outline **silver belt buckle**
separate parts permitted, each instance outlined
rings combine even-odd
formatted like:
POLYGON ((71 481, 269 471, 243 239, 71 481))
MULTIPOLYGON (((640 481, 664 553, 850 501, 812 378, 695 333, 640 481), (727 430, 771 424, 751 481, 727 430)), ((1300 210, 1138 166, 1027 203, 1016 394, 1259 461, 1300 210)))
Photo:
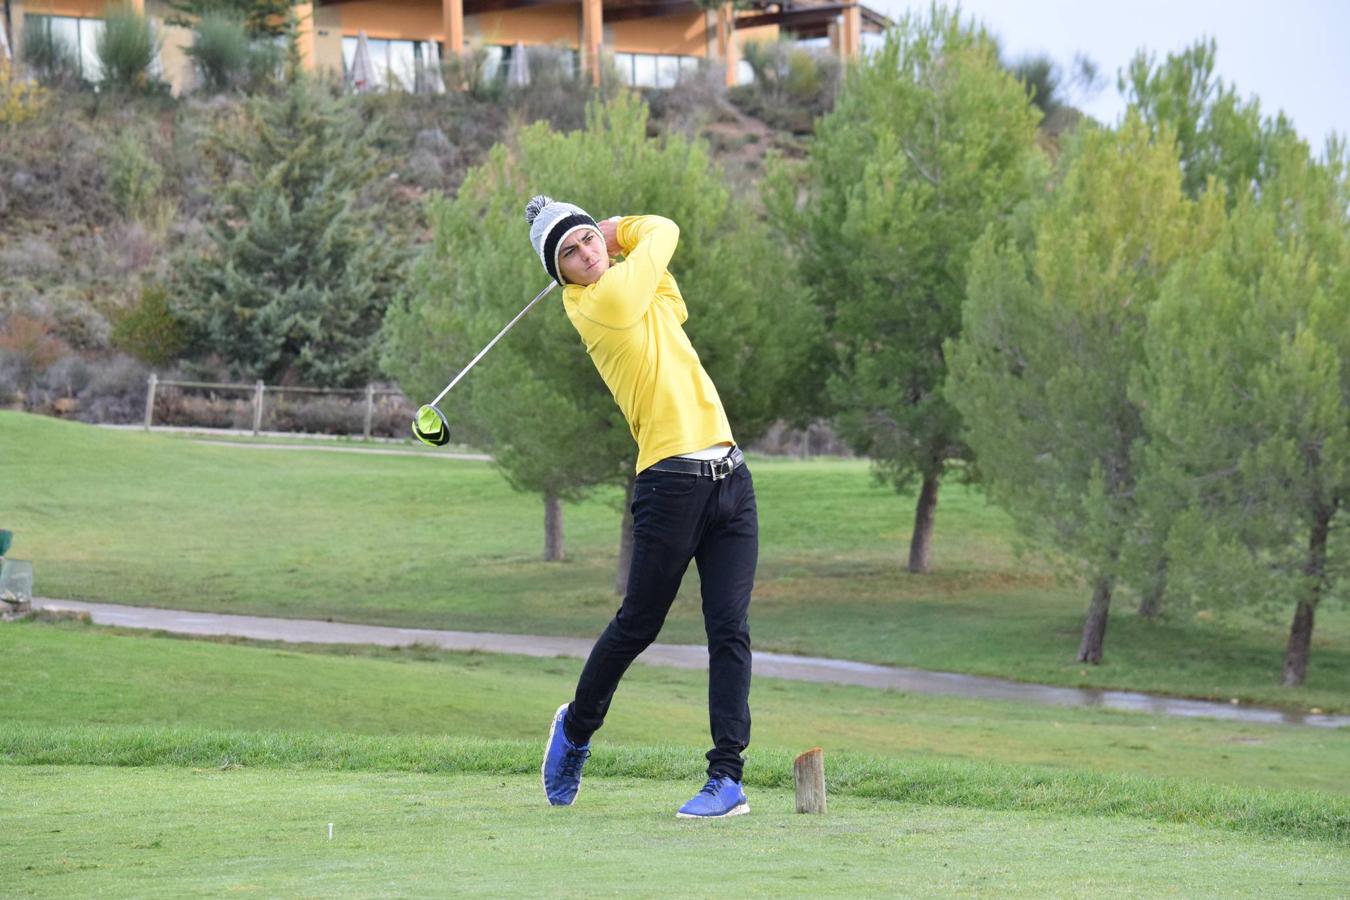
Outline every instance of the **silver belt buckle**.
POLYGON ((730 457, 719 459, 709 460, 712 480, 715 482, 723 479, 732 473, 734 466, 730 457))

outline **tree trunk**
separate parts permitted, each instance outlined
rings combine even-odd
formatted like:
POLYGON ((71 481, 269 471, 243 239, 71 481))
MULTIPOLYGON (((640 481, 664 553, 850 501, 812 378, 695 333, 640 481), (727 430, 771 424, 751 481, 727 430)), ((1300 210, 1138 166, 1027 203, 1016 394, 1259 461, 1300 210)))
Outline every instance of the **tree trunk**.
POLYGON ((914 527, 911 541, 908 566, 908 572, 916 574, 928 573, 931 541, 939 488, 939 475, 925 475, 915 514, 914 527))
POLYGON ((1314 623, 1314 615, 1326 577, 1327 543, 1331 518, 1334 507, 1320 506, 1315 510, 1309 545, 1309 556, 1303 572, 1312 579, 1308 597, 1300 599, 1290 630, 1282 676, 1282 684, 1287 687, 1301 686, 1305 680, 1314 623))
POLYGON ((545 561, 562 561, 565 557, 563 527, 563 512, 561 500, 554 494, 545 494, 545 538, 544 557, 545 561))
POLYGON ((627 478, 625 489, 625 500, 622 517, 621 532, 615 582, 615 594, 622 596, 626 592, 633 551, 633 520, 632 511, 635 476, 630 474, 627 478))
POLYGON ((1314 621, 1314 607, 1305 600, 1301 600, 1298 604, 1289 634, 1282 676, 1282 685, 1288 687, 1301 686, 1305 680, 1314 621))
POLYGON ((1102 658, 1104 638, 1114 581, 1112 577, 1103 575, 1098 580, 1087 616, 1084 623, 1081 642, 1076 659, 1080 662, 1099 664, 1102 658))
POLYGON ((1168 563, 1167 556, 1161 556, 1158 561, 1153 578, 1144 591, 1139 604, 1138 615, 1143 618, 1153 619, 1161 614, 1166 590, 1168 563))

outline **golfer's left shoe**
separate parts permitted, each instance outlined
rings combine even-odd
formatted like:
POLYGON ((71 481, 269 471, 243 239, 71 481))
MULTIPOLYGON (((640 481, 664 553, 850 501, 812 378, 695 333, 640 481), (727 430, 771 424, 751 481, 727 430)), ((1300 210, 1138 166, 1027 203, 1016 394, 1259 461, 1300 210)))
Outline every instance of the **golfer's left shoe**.
POLYGON ((568 704, 563 704, 556 712, 551 726, 541 771, 544 790, 550 805, 571 805, 579 790, 583 767, 590 754, 590 743, 579 746, 572 743, 566 736, 564 725, 568 704))
POLYGON ((713 776, 697 794, 679 809, 677 816, 683 818, 713 818, 733 816, 748 813, 750 809, 741 783, 727 776, 713 776))

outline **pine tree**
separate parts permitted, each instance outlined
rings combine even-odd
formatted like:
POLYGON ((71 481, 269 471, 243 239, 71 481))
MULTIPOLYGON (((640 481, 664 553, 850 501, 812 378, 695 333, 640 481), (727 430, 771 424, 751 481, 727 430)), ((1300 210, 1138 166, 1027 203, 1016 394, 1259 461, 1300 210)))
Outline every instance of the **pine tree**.
POLYGON ((1171 265, 1213 232, 1223 210, 1212 201, 1199 207, 1183 195, 1174 143, 1151 140, 1149 129, 1132 113, 1118 132, 1080 127, 1064 160, 1067 168, 1055 195, 1037 210, 1032 230, 1015 241, 1000 241, 991 229, 974 249, 961 339, 948 345, 951 372, 946 395, 960 412, 991 496, 1012 513, 1022 532, 1063 557, 1093 588, 1078 653, 1079 661, 1100 662, 1110 602, 1122 575, 1122 557, 1140 525, 1137 495, 1141 451, 1147 439, 1139 406, 1129 391, 1142 366, 1147 314, 1171 265))
POLYGON ((379 353, 377 337, 385 309, 396 288, 406 252, 398 235, 381 226, 379 205, 365 192, 380 171, 369 135, 345 100, 333 98, 307 79, 298 79, 276 97, 255 97, 237 128, 216 141, 243 173, 227 182, 210 234, 216 252, 190 261, 184 281, 182 312, 195 327, 197 354, 217 354, 242 374, 270 381, 297 380, 328 386, 364 384, 377 374, 379 353))
POLYGON ((856 451, 872 458, 876 476, 900 493, 920 484, 909 554, 909 571, 927 572, 939 485, 948 472, 969 473, 970 448, 963 439, 960 416, 942 395, 948 368, 942 344, 958 334, 970 247, 988 227, 1003 224, 1031 195, 1045 175, 1036 142, 1039 115, 1014 77, 1000 66, 995 45, 983 30, 961 22, 956 14, 936 6, 929 20, 908 16, 886 37, 885 46, 849 71, 835 109, 818 123, 802 185, 793 184, 782 168, 770 178, 765 198, 786 239, 794 248, 802 282, 810 287, 828 329, 831 356, 824 384, 840 433, 856 451))
POLYGON ((1251 606, 1273 615, 1294 606, 1282 678, 1286 686, 1302 685, 1307 673, 1315 613, 1325 598, 1342 595, 1350 572, 1350 552, 1339 524, 1350 495, 1350 196, 1343 148, 1333 144, 1325 164, 1313 163, 1303 143, 1290 138, 1277 152, 1278 174, 1264 183, 1260 195, 1242 191, 1216 245, 1202 257, 1177 267, 1153 311, 1147 346, 1151 369, 1142 389, 1146 424, 1155 441, 1149 452, 1152 493, 1173 498, 1168 544, 1173 598, 1217 608, 1251 606))
POLYGON ((1230 201, 1269 177, 1282 141, 1295 135, 1292 126, 1283 114, 1263 118, 1258 98, 1241 99, 1235 86, 1215 76, 1216 42, 1211 39, 1199 41, 1179 53, 1168 54, 1160 64, 1151 54, 1140 51, 1117 79, 1122 96, 1157 133, 1166 128, 1178 143, 1184 189, 1191 198, 1200 195, 1212 178, 1226 190, 1230 201))

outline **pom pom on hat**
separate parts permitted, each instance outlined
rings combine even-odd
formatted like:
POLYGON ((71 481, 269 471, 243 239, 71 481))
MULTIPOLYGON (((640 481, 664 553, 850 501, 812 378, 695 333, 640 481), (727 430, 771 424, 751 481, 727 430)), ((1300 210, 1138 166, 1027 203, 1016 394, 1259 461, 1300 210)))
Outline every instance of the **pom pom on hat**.
POLYGON ((525 219, 528 224, 532 225, 539 214, 545 207, 554 202, 552 198, 544 194, 540 194, 532 198, 527 204, 525 210, 525 219))

